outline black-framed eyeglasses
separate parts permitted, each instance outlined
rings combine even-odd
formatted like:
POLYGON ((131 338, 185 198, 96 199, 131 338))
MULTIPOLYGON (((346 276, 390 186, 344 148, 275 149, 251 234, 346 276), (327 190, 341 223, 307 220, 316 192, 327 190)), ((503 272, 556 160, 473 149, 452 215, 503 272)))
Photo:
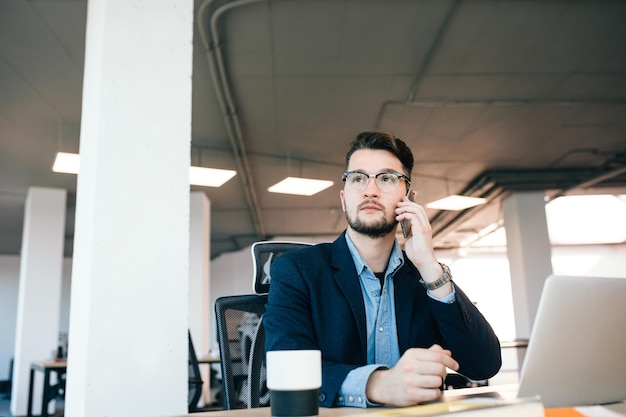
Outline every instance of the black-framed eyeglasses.
POLYGON ((409 177, 401 173, 392 171, 375 174, 368 174, 358 171, 347 171, 343 173, 342 180, 344 181, 346 188, 357 191, 361 191, 365 190, 369 183, 370 178, 374 177, 378 188, 382 191, 392 191, 396 189, 403 177, 409 187, 411 183, 409 177))

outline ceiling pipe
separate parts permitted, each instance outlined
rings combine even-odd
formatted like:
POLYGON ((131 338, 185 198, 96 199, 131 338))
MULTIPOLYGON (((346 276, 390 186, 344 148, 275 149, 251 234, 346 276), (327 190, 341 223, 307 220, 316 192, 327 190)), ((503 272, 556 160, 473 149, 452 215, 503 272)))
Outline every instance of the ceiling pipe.
POLYGON ((527 106, 531 105, 557 107, 564 107, 586 105, 622 105, 626 104, 626 100, 622 99, 578 99, 574 100, 562 99, 558 100, 536 99, 493 99, 489 100, 435 100, 429 101, 429 100, 405 102, 387 102, 390 104, 400 104, 408 107, 427 108, 442 108, 465 107, 495 107, 518 106, 527 106))
POLYGON ((607 171, 604 171, 591 176, 583 181, 569 187, 563 189, 550 198, 552 200, 565 195, 569 192, 576 189, 584 189, 588 188, 605 181, 619 176, 626 173, 626 164, 622 164, 618 166, 607 171))
MULTIPOLYGON (((560 190, 552 199, 562 196, 571 191, 591 187, 626 173, 626 163, 622 163, 610 169, 573 168, 569 169, 531 170, 520 171, 516 170, 497 170, 484 172, 478 176, 462 191, 460 195, 486 198, 488 203, 457 212, 438 211, 430 220, 434 238, 441 235, 469 217, 479 212, 491 204, 499 202, 515 191, 543 191, 554 189, 560 190), (572 185, 572 178, 577 179, 572 185)), ((626 179, 616 186, 626 187, 626 179)))
POLYGON ((539 99, 488 99, 484 100, 432 100, 408 101, 390 100, 383 103, 379 112, 375 125, 378 130, 388 106, 394 105, 424 109, 452 108, 483 107, 504 107, 527 106, 566 107, 590 105, 598 105, 619 106, 626 105, 626 99, 561 99, 557 100, 539 99))
POLYGON ((210 15, 207 19, 210 24, 210 29, 206 27, 205 15, 208 8, 216 0, 205 0, 199 8, 197 19, 199 32, 208 60, 211 78, 222 113, 222 115, 234 155, 235 160, 241 179, 246 200, 253 222, 258 239, 266 239, 266 234, 260 206, 253 182, 252 172, 249 164, 237 111, 230 89, 221 51, 221 44, 217 27, 219 17, 227 11, 233 8, 264 0, 244 0, 234 1, 218 7, 214 10, 210 10, 210 15))

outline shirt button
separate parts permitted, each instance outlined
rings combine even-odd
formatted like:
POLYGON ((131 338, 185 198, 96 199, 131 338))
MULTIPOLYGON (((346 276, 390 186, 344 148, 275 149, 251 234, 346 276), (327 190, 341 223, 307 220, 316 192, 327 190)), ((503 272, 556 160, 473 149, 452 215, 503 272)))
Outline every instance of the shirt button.
POLYGON ((378 330, 380 331, 378 332, 383 332, 384 330, 385 329, 381 326, 381 328, 380 326, 378 330))
POLYGON ((357 400, 358 400, 359 403, 362 403, 363 401, 362 397, 359 396, 357 400))
POLYGON ((353 396, 349 396, 348 398, 349 402, 353 402, 354 400, 353 396))

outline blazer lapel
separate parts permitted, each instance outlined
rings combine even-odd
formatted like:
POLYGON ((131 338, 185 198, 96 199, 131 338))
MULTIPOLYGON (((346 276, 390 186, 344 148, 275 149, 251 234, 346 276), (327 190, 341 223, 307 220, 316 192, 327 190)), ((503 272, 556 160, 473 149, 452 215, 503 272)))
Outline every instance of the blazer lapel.
POLYGON ((331 258, 331 263, 333 270, 333 277, 338 286, 346 299, 352 311, 359 335, 360 343, 364 358, 367 358, 366 323, 365 310, 363 298, 357 272, 345 239, 345 232, 332 243, 331 258))
POLYGON ((406 256, 404 258, 404 264, 394 277, 394 282, 396 319, 399 347, 401 352, 405 351, 409 346, 411 338, 411 319, 415 307, 415 296, 419 273, 415 270, 412 275, 413 268, 406 256))

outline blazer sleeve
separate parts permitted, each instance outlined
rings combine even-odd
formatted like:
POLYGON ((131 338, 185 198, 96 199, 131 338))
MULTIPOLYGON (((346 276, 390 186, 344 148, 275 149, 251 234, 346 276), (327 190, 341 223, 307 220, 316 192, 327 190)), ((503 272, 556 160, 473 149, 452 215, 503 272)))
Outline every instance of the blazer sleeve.
MULTIPOLYGON (((353 326, 346 325, 351 319, 351 312, 342 309, 345 303, 332 301, 338 295, 325 282, 331 274, 323 269, 324 262, 313 262, 319 266, 311 265, 311 259, 317 259, 309 253, 308 257, 293 257, 294 253, 285 253, 273 263, 271 270, 271 286, 264 321, 266 333, 266 351, 296 349, 318 349, 322 351, 322 386, 319 392, 319 401, 321 406, 332 408, 342 383, 350 371, 365 364, 365 358, 359 364, 359 353, 352 354, 353 362, 338 360, 346 346, 354 347, 355 343, 342 343, 346 340, 359 340, 359 336, 353 326), (314 280, 316 285, 311 285, 314 280)), ((321 252, 315 256, 322 256, 321 252)))
POLYGON ((498 372, 502 364, 500 343, 491 326, 463 291, 455 284, 456 294, 456 302, 451 304, 442 303, 431 299, 431 307, 442 337, 444 347, 451 350, 453 356, 458 362, 460 367, 458 372, 473 380, 482 380, 490 378, 498 372))
POLYGON ((459 364, 459 372, 471 379, 478 380, 488 379, 497 373, 501 365, 501 353, 499 340, 487 321, 459 286, 455 282, 456 302, 446 303, 431 298, 419 283, 419 271, 407 260, 394 279, 395 285, 396 313, 400 351, 402 355, 407 349, 416 347, 427 348, 436 343, 451 351, 452 355, 459 364))

